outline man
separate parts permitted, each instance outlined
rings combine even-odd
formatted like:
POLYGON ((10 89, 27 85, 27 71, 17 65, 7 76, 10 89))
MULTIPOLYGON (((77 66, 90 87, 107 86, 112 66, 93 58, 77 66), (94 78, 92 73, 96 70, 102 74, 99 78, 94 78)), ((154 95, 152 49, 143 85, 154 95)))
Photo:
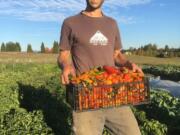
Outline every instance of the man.
MULTIPOLYGON (((59 45, 60 51, 58 61, 61 66, 62 71, 61 78, 63 84, 69 84, 69 75, 75 76, 87 71, 96 66, 110 65, 111 66, 121 66, 125 65, 130 67, 134 70, 142 71, 136 64, 132 63, 126 59, 120 51, 122 47, 119 30, 117 24, 115 20, 103 14, 101 7, 104 1, 105 0, 86 0, 87 6, 85 10, 74 16, 65 19, 63 23, 61 31, 60 46, 59 45)), ((73 111, 73 131, 75 135, 101 135, 105 125, 114 135, 139 135, 141 134, 136 120, 130 108, 131 107, 124 106, 124 107, 102 110, 92 111, 77 113, 73 111)))

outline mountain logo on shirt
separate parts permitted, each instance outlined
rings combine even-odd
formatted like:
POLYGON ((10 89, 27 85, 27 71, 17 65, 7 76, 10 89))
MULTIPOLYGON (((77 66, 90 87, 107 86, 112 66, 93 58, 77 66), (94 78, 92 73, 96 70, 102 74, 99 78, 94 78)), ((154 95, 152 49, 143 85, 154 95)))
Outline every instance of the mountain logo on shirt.
POLYGON ((108 44, 108 40, 106 36, 104 36, 99 30, 91 37, 89 42, 94 45, 107 45, 108 44))

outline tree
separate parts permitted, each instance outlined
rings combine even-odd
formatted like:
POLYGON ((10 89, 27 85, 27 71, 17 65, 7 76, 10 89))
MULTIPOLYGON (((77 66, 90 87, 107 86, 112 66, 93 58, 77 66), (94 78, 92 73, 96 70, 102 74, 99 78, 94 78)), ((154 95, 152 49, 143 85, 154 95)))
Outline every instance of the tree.
POLYGON ((9 52, 17 52, 21 51, 21 49, 20 44, 16 42, 17 43, 11 42, 7 42, 6 45, 6 51, 9 52))
POLYGON ((28 44, 27 49, 27 53, 32 53, 33 52, 31 44, 28 44))
POLYGON ((167 45, 165 45, 165 51, 169 52, 167 51, 169 51, 169 46, 167 45))
POLYGON ((155 51, 157 51, 157 45, 155 44, 152 45, 152 50, 155 51))
POLYGON ((15 50, 19 52, 21 52, 21 48, 20 43, 16 42, 15 44, 16 48, 15 50))
POLYGON ((1 44, 1 52, 5 52, 6 50, 6 48, 4 42, 1 44))
POLYGON ((45 46, 43 42, 41 44, 41 53, 45 53, 45 46))
POLYGON ((20 52, 21 51, 21 47, 19 43, 17 41, 16 43, 12 42, 8 42, 7 44, 6 42, 6 51, 15 52, 20 52))
POLYGON ((54 41, 52 51, 54 53, 58 53, 59 51, 59 46, 57 41, 54 41))
POLYGON ((15 47, 13 42, 10 42, 6 43, 6 50, 7 52, 11 51, 15 51, 15 48, 13 47, 15 47))

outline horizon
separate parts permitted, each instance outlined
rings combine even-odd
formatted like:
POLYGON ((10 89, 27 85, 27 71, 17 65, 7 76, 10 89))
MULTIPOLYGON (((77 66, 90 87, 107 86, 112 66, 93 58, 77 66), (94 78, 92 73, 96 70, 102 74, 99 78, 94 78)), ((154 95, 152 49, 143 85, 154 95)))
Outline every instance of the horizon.
MULTIPOLYGON (((158 48, 164 48, 165 45, 167 45, 171 48, 180 48, 180 10, 178 6, 180 5, 180 0, 125 0, 127 1, 121 0, 118 1, 114 0, 105 0, 103 7, 103 11, 105 15, 115 18, 118 24, 120 31, 123 49, 127 49, 130 47, 138 48, 145 45, 150 43, 158 45, 158 48)), ((19 0, 0 0, 0 27, 1 31, 0 40, 0 45, 3 41, 5 43, 10 41, 15 42, 19 42, 21 45, 22 51, 26 51, 28 44, 31 44, 33 49, 37 51, 40 50, 41 43, 44 42, 45 46, 49 48, 52 47, 54 40, 59 42, 60 34, 60 28, 64 19, 69 16, 77 14, 86 7, 85 0, 69 0, 68 2, 65 0, 51 0, 47 1, 43 0, 31 0, 27 1, 19 0)))
MULTIPOLYGON (((143 45, 139 47, 133 47, 135 48, 131 47, 127 48, 123 48, 122 51, 127 51, 133 49, 141 49, 139 48, 144 47, 148 45, 156 45, 157 49, 158 50, 165 49, 166 45, 162 47, 160 47, 156 44, 153 44, 150 43, 143 45)), ((16 51, 8 51, 2 52, 3 53, 26 53, 27 51, 27 49, 28 45, 31 45, 31 47, 33 46, 30 44, 29 43, 26 47, 26 50, 22 50, 22 47, 20 43, 21 50, 20 52, 16 51)), ((41 53, 41 45, 39 50, 35 50, 32 48, 32 49, 34 53, 41 53)), ((49 49, 52 50, 53 48, 53 43, 52 46, 47 47, 49 46, 45 46, 44 45, 45 49, 49 49)), ((168 46, 169 49, 180 49, 180 47, 177 47, 173 48, 175 47, 170 47, 168 46)), ((14 42, 10 41, 8 42, 6 43, 8 43, 13 42, 11 43, 16 43, 14 42)), ((2 43, 4 43, 5 46, 7 44, 4 42, 1 43, 2 46, 2 43)), ((53 41, 56 42, 58 41, 53 41)), ((18 43, 20 42, 16 42, 17 43, 18 43)), ((42 43, 44 43, 43 41, 42 43)), ((0 54, 1 52, 0 50, 0 54)))

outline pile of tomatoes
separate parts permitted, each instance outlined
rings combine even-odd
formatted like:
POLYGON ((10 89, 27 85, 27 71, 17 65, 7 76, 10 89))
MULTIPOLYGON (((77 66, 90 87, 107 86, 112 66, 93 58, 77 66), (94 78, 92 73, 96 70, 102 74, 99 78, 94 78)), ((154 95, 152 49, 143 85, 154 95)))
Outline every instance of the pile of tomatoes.
POLYGON ((147 95, 147 91, 146 87, 144 83, 144 76, 142 73, 134 72, 130 69, 126 67, 119 67, 119 68, 108 66, 104 66, 102 67, 95 68, 87 72, 86 72, 79 76, 71 79, 71 83, 77 86, 83 86, 78 88, 77 92, 78 90, 77 96, 76 94, 77 99, 75 99, 76 105, 78 110, 104 108, 118 106, 125 104, 137 104, 146 100, 147 95))

